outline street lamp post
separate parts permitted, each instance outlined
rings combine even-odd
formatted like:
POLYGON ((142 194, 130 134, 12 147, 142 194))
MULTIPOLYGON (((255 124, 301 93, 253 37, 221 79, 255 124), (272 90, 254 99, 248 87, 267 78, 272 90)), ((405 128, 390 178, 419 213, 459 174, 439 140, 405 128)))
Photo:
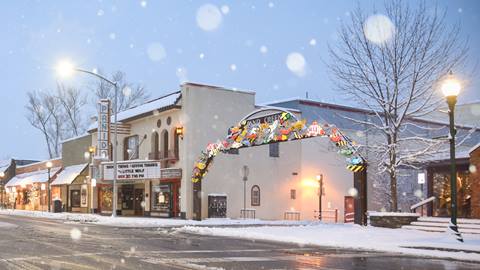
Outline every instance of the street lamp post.
POLYGON ((4 187, 5 187, 5 183, 3 183, 5 175, 5 174, 2 170, 0 173, 0 188, 1 196, 1 200, 0 205, 1 203, 1 207, 3 210, 5 203, 4 204, 5 195, 4 197, 5 192, 4 187))
POLYGON ((47 169, 48 173, 47 191, 48 197, 48 212, 51 212, 51 189, 50 185, 51 177, 51 169, 53 165, 51 161, 48 161, 46 164, 47 169))
POLYGON ((248 180, 249 170, 248 166, 246 165, 244 165, 242 169, 243 179, 244 190, 243 199, 243 218, 246 219, 246 184, 248 180))
POLYGON ((446 99, 448 105, 449 111, 448 109, 450 132, 449 138, 450 144, 450 175, 451 197, 451 220, 449 226, 449 228, 456 237, 457 241, 464 242, 460 232, 458 231, 457 220, 457 186, 456 179, 457 181, 456 172, 455 143, 456 128, 454 122, 454 112, 458 94, 459 94, 461 87, 460 83, 454 79, 452 72, 450 71, 447 78, 442 85, 442 91, 446 99))
POLYGON ((117 163, 117 148, 118 144, 117 137, 117 113, 118 91, 118 83, 110 80, 103 76, 97 73, 82 69, 74 67, 70 62, 66 61, 61 61, 57 67, 57 71, 60 75, 65 77, 70 75, 74 72, 80 72, 88 74, 96 77, 110 84, 114 87, 114 114, 114 135, 113 158, 113 193, 112 214, 112 218, 117 216, 117 163))

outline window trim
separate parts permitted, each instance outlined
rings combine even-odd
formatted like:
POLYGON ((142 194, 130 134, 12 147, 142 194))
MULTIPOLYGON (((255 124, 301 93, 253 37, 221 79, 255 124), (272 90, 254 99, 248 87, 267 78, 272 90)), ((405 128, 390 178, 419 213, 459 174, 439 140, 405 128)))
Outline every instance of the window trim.
POLYGON ((260 206, 261 202, 261 190, 259 186, 257 185, 253 185, 251 188, 251 206, 260 206), (258 199, 254 197, 254 190, 255 188, 258 192, 258 199), (254 198, 256 199, 258 200, 254 200, 254 198))

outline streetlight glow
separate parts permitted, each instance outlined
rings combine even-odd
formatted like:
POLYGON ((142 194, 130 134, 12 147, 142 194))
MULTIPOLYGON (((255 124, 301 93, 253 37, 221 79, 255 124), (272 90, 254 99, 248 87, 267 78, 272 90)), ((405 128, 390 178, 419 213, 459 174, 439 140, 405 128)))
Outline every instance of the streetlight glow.
POLYGON ((51 161, 49 161, 46 163, 46 167, 49 169, 53 167, 53 165, 51 161))
POLYGON ((73 73, 75 70, 75 68, 71 61, 64 59, 57 63, 56 70, 59 76, 60 75, 62 77, 71 77, 73 73))
POLYGON ((441 89, 445 97, 453 96, 457 97, 460 92, 461 88, 461 83, 456 79, 454 77, 451 71, 448 76, 444 81, 442 84, 441 89))

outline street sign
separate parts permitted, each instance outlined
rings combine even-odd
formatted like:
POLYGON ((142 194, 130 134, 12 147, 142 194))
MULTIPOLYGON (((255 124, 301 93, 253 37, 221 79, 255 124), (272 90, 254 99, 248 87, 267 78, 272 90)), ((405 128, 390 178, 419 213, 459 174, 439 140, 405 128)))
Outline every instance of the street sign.
POLYGON ((425 173, 418 173, 418 184, 425 184, 425 173))

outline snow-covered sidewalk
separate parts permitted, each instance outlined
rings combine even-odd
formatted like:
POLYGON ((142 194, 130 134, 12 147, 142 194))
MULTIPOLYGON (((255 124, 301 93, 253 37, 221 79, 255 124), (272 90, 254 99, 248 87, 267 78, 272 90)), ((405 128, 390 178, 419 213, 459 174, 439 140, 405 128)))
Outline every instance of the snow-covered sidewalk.
POLYGON ((226 218, 218 219, 208 219, 200 221, 165 218, 160 218, 154 217, 150 218, 146 217, 119 217, 103 216, 95 214, 67 213, 54 213, 38 211, 0 209, 0 215, 10 215, 52 219, 76 222, 91 223, 102 225, 124 227, 148 228, 149 227, 170 227, 193 226, 268 226, 296 226, 314 224, 319 222, 303 221, 271 221, 255 219, 230 219, 226 218))
POLYGON ((300 245, 316 245, 343 248, 362 249, 378 251, 401 253, 415 256, 447 258, 480 262, 480 235, 464 234, 465 243, 459 243, 451 236, 446 233, 438 233, 399 229, 392 229, 346 224, 317 224, 293 227, 283 226, 273 226, 230 228, 186 226, 175 230, 176 231, 201 234, 232 237, 256 240, 264 240, 294 243, 300 245))

